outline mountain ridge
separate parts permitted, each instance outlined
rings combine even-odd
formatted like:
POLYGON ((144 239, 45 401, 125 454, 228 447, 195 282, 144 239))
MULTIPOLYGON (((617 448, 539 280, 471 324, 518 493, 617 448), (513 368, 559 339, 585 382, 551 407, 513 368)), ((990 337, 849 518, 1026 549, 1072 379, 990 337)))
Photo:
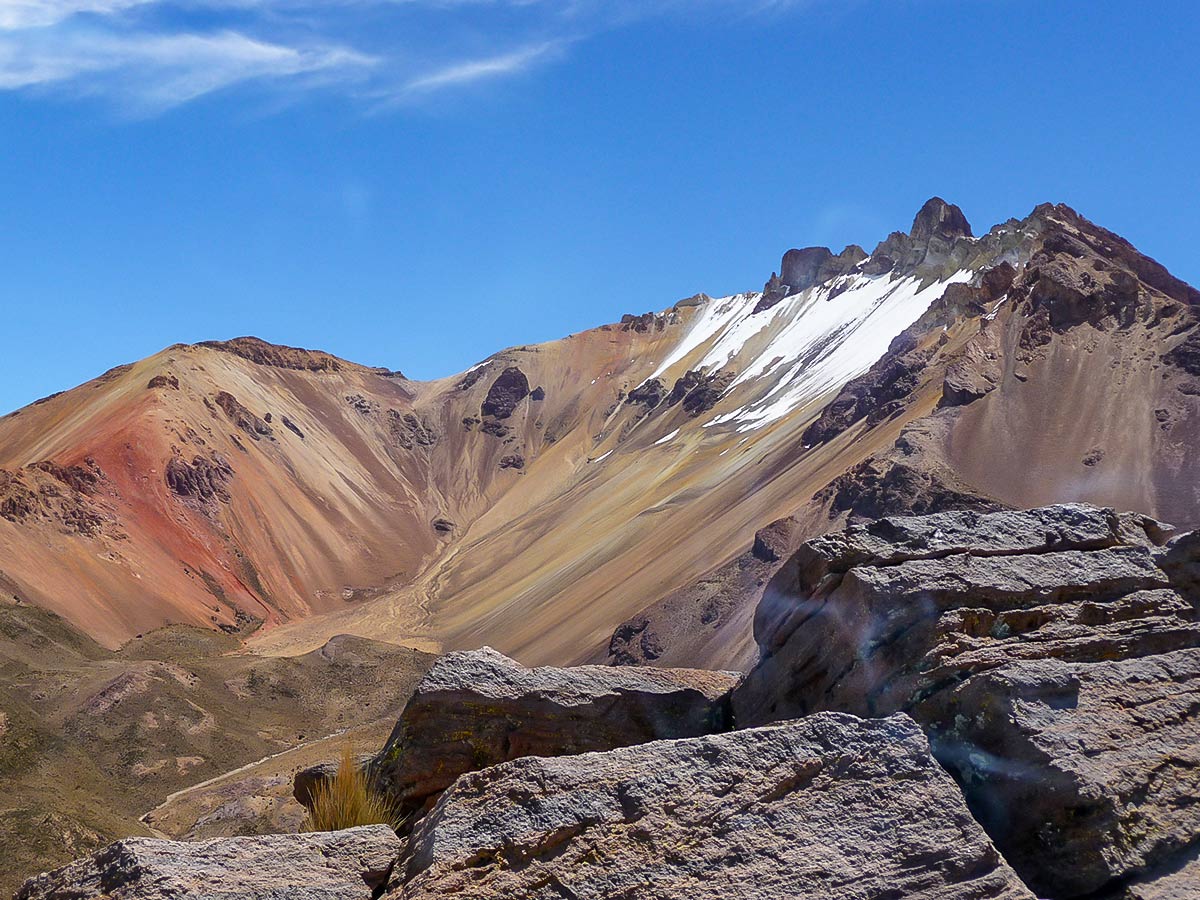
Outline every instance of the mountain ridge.
MULTIPOLYGON (((432 649, 490 643, 530 663, 592 659, 628 617, 734 563, 759 530, 788 515, 798 522, 797 540, 858 513, 919 509, 922 492, 1017 506, 1076 499, 1108 503, 1190 525, 1200 499, 1169 494, 1192 476, 1180 449, 1196 428, 1189 355, 1199 294, 1116 236, 1061 205, 1044 204, 975 238, 959 208, 933 197, 917 214, 909 233, 893 232, 867 256, 859 248, 791 250, 763 290, 716 299, 701 295, 555 341, 504 349, 462 373, 425 383, 314 351, 245 338, 175 346, 0 419, 0 585, 60 613, 109 645, 171 620, 240 632, 258 652, 287 654, 316 648, 334 632, 346 631, 432 649), (1062 410, 1035 411, 1028 380, 1040 381, 1124 379, 1125 431, 1138 434, 1136 449, 1093 447, 1081 428, 1078 456, 1100 455, 1076 473, 1036 433, 1062 410), (1039 461, 1030 484, 1017 489, 982 448, 1015 427, 1039 461), (50 556, 72 560, 66 574, 48 578, 50 556), (1116 463, 1138 488, 1112 485, 1116 463), (1138 461, 1157 440, 1166 450, 1138 461)), ((751 647, 747 636, 719 640, 706 659, 723 666, 751 647)), ((731 607, 703 625, 706 641, 741 614, 731 607)), ((1096 416, 1116 416, 1116 404, 1100 399, 1096 416)))

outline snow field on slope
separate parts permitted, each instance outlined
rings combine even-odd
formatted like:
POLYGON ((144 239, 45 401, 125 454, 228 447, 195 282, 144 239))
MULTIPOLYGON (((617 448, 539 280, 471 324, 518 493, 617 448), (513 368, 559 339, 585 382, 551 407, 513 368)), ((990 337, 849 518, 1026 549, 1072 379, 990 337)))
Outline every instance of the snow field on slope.
POLYGON ((720 415, 705 423, 705 427, 736 422, 739 433, 761 427, 781 418, 807 402, 841 386, 870 368, 886 351, 893 338, 912 325, 951 283, 969 281, 974 272, 965 269, 922 289, 916 277, 893 280, 888 276, 849 275, 788 297, 768 311, 752 313, 760 294, 740 294, 708 302, 689 330, 651 377, 658 377, 699 348, 709 347, 695 368, 715 372, 732 364, 739 371, 730 388, 770 376, 775 383, 763 396, 744 407, 720 415), (841 292, 829 297, 836 286, 841 292))
MULTIPOLYGON (((740 433, 774 422, 811 400, 840 387, 868 370, 885 353, 893 338, 915 323, 950 283, 969 281, 974 273, 964 269, 921 290, 919 278, 911 277, 892 281, 886 276, 855 276, 850 286, 830 300, 830 284, 822 285, 784 300, 769 327, 775 332, 764 349, 748 362, 738 358, 740 372, 731 387, 767 376, 775 376, 775 384, 763 397, 743 408, 717 416, 705 426, 736 422, 740 433)), ((720 338, 700 363, 718 368, 728 364, 748 338, 739 334, 740 345, 720 338)), ((730 331, 740 331, 740 321, 730 331)))

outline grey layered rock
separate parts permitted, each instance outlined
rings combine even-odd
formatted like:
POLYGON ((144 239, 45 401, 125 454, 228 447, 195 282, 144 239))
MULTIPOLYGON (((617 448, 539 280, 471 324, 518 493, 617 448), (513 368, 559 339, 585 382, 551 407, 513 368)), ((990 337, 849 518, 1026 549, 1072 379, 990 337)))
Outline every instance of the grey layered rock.
POLYGON ((411 900, 452 896, 465 898, 696 900, 746 898, 946 898, 1032 898, 973 820, 956 785, 930 755, 925 737, 907 716, 865 721, 846 715, 824 714, 800 721, 685 740, 666 741, 570 758, 527 758, 461 777, 415 830, 406 855, 392 877, 387 896, 411 900))
POLYGON ((450 653, 441 658, 420 682, 384 748, 371 765, 376 780, 406 814, 422 811, 461 774, 524 756, 558 756, 613 748, 665 738, 693 737, 729 728, 728 695, 738 675, 697 670, 620 668, 601 666, 527 668, 488 647, 477 651, 450 653))
POLYGON ((1141 874, 1116 891, 1106 895, 1103 900, 1193 900, 1200 895, 1200 848, 1195 848, 1170 864, 1148 873, 1141 874))
POLYGON ((1192 534, 1170 539, 1172 529, 1144 516, 1073 505, 1016 512, 958 513, 886 519, 807 542, 771 583, 755 622, 761 660, 734 693, 738 725, 754 725, 832 709, 864 715, 910 712, 932 737, 935 755, 957 776, 971 805, 1014 867, 1034 889, 1053 897, 1102 896, 1200 845, 1200 695, 1200 605, 1194 592, 1198 542, 1192 534))
MULTIPOLYGON (((1200 650, 1190 649, 1148 657, 1089 663, 1042 660, 1017 663, 976 677, 939 699, 933 739, 937 754, 965 785, 974 810, 1004 853, 1040 894, 1056 897, 1079 897, 1136 874, 1183 851, 1200 849, 1200 650)), ((1174 882, 1193 891, 1179 896, 1200 897, 1200 873, 1193 864, 1191 873, 1172 873, 1174 882)), ((1154 896, 1148 883, 1130 896, 1154 896)), ((1172 882, 1163 879, 1156 889, 1164 889, 1172 882)))
POLYGON ((1156 561, 1161 569, 1166 573, 1174 588, 1196 605, 1200 607, 1200 531, 1194 531, 1174 538, 1158 553, 1156 561))
POLYGON ((126 839, 53 872, 30 879, 16 894, 16 900, 213 900, 220 898, 257 900, 369 900, 383 886, 402 847, 395 833, 387 826, 370 826, 335 832, 227 838, 193 843, 141 838, 126 839))
POLYGON ((939 559, 966 553, 977 557, 1039 554, 1050 551, 1103 549, 1136 542, 1129 530, 1138 526, 1134 521, 1126 525, 1113 511, 1075 503, 1022 511, 980 512, 966 510, 923 516, 891 516, 818 537, 802 545, 769 584, 755 617, 755 637, 765 650, 782 645, 797 623, 796 618, 811 613, 810 601, 831 591, 851 568, 863 566, 888 566, 912 560, 939 559))

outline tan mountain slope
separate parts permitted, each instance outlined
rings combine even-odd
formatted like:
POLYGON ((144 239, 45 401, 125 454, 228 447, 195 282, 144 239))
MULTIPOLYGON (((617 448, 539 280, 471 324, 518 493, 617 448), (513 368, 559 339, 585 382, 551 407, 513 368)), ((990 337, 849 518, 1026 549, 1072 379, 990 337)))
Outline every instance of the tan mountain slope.
MULTIPOLYGON (((790 251, 764 291, 715 300, 701 295, 670 308, 545 344, 506 350, 460 376, 429 383, 251 339, 171 349, 0 421, 0 577, 13 593, 55 610, 109 646, 160 623, 183 622, 236 629, 262 621, 249 643, 260 652, 285 655, 310 650, 343 631, 427 647, 492 645, 529 663, 570 661, 599 653, 617 625, 672 597, 665 642, 697 663, 741 662, 751 644, 742 597, 761 577, 738 560, 759 528, 796 513, 788 544, 855 512, 956 503, 1024 505, 1070 499, 1112 503, 1188 525, 1200 519, 1192 447, 1196 434, 1195 293, 1117 238, 1062 207, 1043 207, 975 239, 959 209, 935 199, 922 208, 908 234, 895 232, 868 256, 859 249, 790 251), (746 570, 722 589, 727 565, 746 570), (707 578, 703 603, 688 586, 707 578)), ((653 628, 633 640, 654 649, 653 628)))
POLYGON ((1036 233, 1010 270, 1003 260, 986 272, 976 287, 953 286, 863 375, 850 381, 799 437, 805 459, 832 448, 880 447, 813 495, 797 495, 794 515, 760 532, 752 548, 622 623, 607 647, 598 647, 591 657, 615 662, 678 665, 694 660, 744 667, 757 653, 747 642, 749 616, 767 581, 802 540, 852 519, 953 509, 1019 508, 1060 501, 1083 501, 1140 511, 1194 529, 1200 520, 1200 368, 1200 294, 1119 238, 1063 207, 1042 206, 1021 225, 1036 233))

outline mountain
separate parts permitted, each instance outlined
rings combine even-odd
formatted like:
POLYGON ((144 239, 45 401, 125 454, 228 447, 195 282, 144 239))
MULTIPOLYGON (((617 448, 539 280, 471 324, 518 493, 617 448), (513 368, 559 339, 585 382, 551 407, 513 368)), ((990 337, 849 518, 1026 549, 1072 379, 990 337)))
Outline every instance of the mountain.
POLYGON ((457 376, 430 382, 252 338, 174 347, 0 419, 0 590, 54 612, 108 648, 174 622, 230 631, 261 654, 294 656, 345 632, 431 650, 491 645, 529 664, 594 660, 744 667, 756 656, 749 622, 762 587, 801 541, 855 519, 899 512, 1020 507, 1076 500, 1134 510, 1192 529, 1200 520, 1200 294, 1118 237, 1063 206, 1043 205, 976 238, 960 209, 935 197, 920 209, 909 231, 892 233, 869 254, 859 247, 790 249, 762 290, 716 299, 703 295, 556 341, 504 350, 457 376))

